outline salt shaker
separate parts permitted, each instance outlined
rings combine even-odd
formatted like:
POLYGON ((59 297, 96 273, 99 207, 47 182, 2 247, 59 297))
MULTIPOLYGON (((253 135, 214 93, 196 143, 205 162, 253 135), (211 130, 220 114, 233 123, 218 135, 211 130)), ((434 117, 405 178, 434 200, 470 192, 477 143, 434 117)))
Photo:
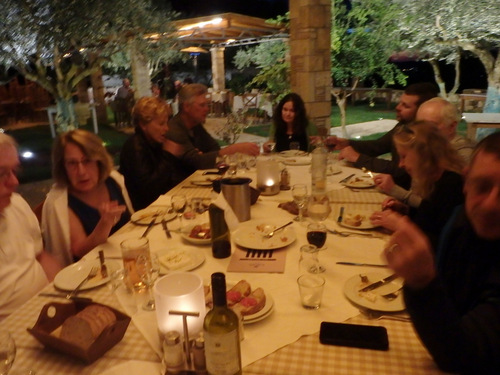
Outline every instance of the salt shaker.
POLYGON ((166 368, 166 374, 174 374, 181 371, 184 366, 184 355, 183 346, 181 341, 180 334, 176 331, 168 331, 164 336, 162 345, 163 347, 163 363, 166 368))
POLYGON ((192 351, 193 355, 193 363, 195 370, 199 371, 203 371, 206 370, 205 350, 204 345, 205 345, 204 340, 203 332, 200 332, 199 336, 194 340, 192 351))

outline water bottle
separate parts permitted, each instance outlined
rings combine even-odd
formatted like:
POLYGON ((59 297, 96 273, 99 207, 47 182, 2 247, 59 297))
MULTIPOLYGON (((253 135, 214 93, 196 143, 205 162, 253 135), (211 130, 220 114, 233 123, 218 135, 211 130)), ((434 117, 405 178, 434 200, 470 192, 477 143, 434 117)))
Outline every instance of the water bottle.
POLYGON ((318 193, 325 193, 326 191, 327 159, 328 153, 323 143, 321 141, 311 153, 312 157, 311 171, 312 191, 313 194, 318 193))

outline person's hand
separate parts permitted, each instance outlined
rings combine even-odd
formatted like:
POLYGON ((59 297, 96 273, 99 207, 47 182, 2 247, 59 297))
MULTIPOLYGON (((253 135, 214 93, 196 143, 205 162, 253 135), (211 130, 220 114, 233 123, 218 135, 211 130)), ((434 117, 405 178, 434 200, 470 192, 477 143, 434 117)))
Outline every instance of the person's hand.
POLYGON ((398 228, 391 237, 384 251, 389 267, 393 269, 396 274, 405 279, 405 285, 413 289, 421 289, 430 283, 436 276, 436 271, 434 261, 434 257, 429 240, 423 232, 407 217, 404 217, 400 220, 398 228))
POLYGON ((113 226, 119 221, 122 214, 126 209, 126 205, 119 205, 117 201, 111 201, 109 202, 105 202, 100 204, 98 210, 100 214, 101 218, 100 220, 109 225, 113 226))
POLYGON ((264 153, 269 153, 273 151, 274 151, 274 147, 276 146, 276 142, 272 141, 267 141, 263 144, 262 148, 264 153))
POLYGON ((359 153, 354 150, 355 149, 350 146, 341 149, 340 153, 339 154, 339 160, 346 160, 353 163, 357 161, 360 155, 359 153))
POLYGON ((260 150, 259 146, 255 143, 249 142, 241 142, 243 143, 238 143, 231 145, 228 146, 220 150, 220 155, 228 155, 237 153, 241 153, 253 156, 256 156, 260 154, 260 150))
POLYGON ((344 138, 342 138, 335 136, 328 136, 325 141, 325 145, 335 145, 335 150, 340 150, 345 148, 349 146, 349 140, 344 138))
POLYGON ((409 211, 409 206, 400 201, 396 199, 391 197, 386 197, 382 203, 382 210, 391 210, 397 212, 402 215, 408 215, 409 211))
POLYGON ((387 194, 388 194, 395 185, 394 181, 391 175, 387 174, 377 174, 379 175, 375 175, 373 179, 376 186, 379 190, 387 194))
POLYGON ((371 223, 375 226, 381 226, 392 231, 396 230, 400 224, 400 222, 404 216, 395 211, 389 210, 379 211, 373 213, 370 217, 371 223))

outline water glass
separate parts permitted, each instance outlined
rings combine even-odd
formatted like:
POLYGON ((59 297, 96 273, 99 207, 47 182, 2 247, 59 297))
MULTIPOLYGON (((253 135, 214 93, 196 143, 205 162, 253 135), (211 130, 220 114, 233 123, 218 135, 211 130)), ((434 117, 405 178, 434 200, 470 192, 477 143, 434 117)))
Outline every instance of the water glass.
POLYGON ((155 282, 159 275, 160 270, 160 266, 158 258, 156 254, 151 254, 148 256, 144 255, 140 255, 137 260, 137 269, 142 281, 146 286, 149 298, 148 299, 143 306, 143 309, 147 311, 155 311, 155 301, 153 293, 152 288, 155 282))
POLYGON ((322 299, 323 291, 325 283, 325 279, 318 275, 309 274, 305 274, 300 276, 297 280, 302 306, 307 309, 319 309, 322 299))
POLYGON ((305 245, 301 246, 300 251, 300 255, 299 264, 301 269, 309 273, 315 274, 324 272, 325 268, 319 263, 318 256, 319 249, 316 246, 308 244, 310 245, 305 245))
POLYGON ((292 186, 292 195, 293 199, 297 206, 299 212, 297 218, 294 219, 297 221, 302 222, 303 220, 303 210, 307 202, 308 198, 308 193, 307 186, 304 184, 296 184, 292 186))

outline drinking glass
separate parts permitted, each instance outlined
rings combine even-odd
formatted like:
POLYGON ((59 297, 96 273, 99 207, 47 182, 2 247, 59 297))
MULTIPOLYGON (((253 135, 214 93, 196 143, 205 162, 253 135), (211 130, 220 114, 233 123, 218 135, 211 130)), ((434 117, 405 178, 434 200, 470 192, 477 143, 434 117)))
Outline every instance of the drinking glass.
POLYGON ((308 244, 310 245, 305 245, 301 246, 300 251, 299 266, 304 270, 309 273, 315 274, 324 272, 325 268, 319 263, 318 257, 318 253, 319 249, 314 245, 308 244))
POLYGON ((141 256, 149 256, 150 251, 149 248, 149 241, 145 236, 140 238, 132 238, 126 239, 120 243, 125 272, 124 276, 127 279, 125 284, 131 286, 135 290, 140 290, 144 288, 144 284, 140 276, 137 271, 137 259, 141 256))
POLYGON ((303 220, 303 209, 305 206, 307 202, 308 198, 308 190, 306 185, 304 184, 296 184, 292 186, 292 196, 299 210, 298 216, 294 219, 297 221, 302 222, 303 220))
POLYGON ((8 374, 11 368, 15 358, 16 354, 16 346, 14 340, 9 332, 5 331, 0 331, 0 375, 4 375, 8 374))
POLYGON ((324 224, 314 222, 308 225, 307 232, 307 239, 309 244, 314 245, 320 250, 325 250, 324 245, 326 241, 327 235, 327 230, 324 224))
POLYGON ((179 217, 180 228, 182 228, 182 217, 187 205, 187 199, 185 195, 177 194, 171 196, 171 203, 173 210, 177 213, 178 219, 179 217))
POLYGON ((229 168, 229 164, 227 163, 226 158, 221 156, 217 156, 216 161, 216 168, 218 169, 218 173, 223 176, 228 169, 229 168))
POLYGON ((300 276, 297 280, 302 306, 307 309, 319 309, 321 304, 325 280, 324 278, 318 275, 305 274, 300 276))
POLYGON ((317 221, 323 221, 327 219, 331 211, 330 203, 328 197, 323 194, 317 194, 310 197, 308 205, 308 215, 312 220, 317 221))
POLYGON ((146 255, 140 255, 137 260, 136 267, 137 265, 137 271, 146 287, 148 295, 148 299, 142 308, 147 311, 151 311, 155 310, 155 301, 153 293, 152 288, 155 282, 159 275, 160 267, 158 258, 156 254, 153 253, 148 256, 146 255))

